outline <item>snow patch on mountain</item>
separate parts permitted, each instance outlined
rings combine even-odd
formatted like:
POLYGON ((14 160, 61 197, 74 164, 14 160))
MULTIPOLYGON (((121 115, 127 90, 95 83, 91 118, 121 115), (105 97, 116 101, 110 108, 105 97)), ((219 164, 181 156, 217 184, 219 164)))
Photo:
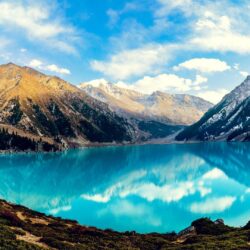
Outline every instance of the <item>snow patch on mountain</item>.
POLYGON ((250 130, 250 124, 249 120, 250 112, 250 76, 248 76, 245 81, 231 92, 224 97, 220 103, 219 103, 202 117, 200 121, 186 129, 177 136, 177 140, 223 140, 249 140, 250 130))

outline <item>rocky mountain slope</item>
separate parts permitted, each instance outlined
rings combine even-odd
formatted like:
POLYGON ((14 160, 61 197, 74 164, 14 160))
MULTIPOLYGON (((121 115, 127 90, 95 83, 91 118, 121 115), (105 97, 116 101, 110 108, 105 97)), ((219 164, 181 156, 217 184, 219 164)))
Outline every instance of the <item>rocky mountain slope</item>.
POLYGON ((224 225, 223 220, 210 221, 210 219, 204 218, 194 221, 191 226, 185 229, 178 234, 173 232, 162 234, 155 233, 147 234, 139 234, 134 231, 121 232, 117 232, 110 229, 102 230, 92 227, 81 226, 75 221, 57 218, 33 211, 22 206, 10 204, 2 200, 0 202, 0 249, 44 249, 90 249, 129 249, 134 250, 138 249, 151 250, 170 249, 168 250, 186 249, 249 249, 250 223, 241 228, 235 228, 224 225))
POLYGON ((248 76, 244 82, 223 98, 221 102, 207 112, 198 122, 187 128, 179 134, 176 138, 178 140, 193 140, 208 141, 212 140, 243 141, 250 141, 250 76, 248 76))
POLYGON ((108 105, 96 100, 74 86, 59 78, 45 75, 37 71, 27 67, 21 67, 10 63, 5 65, 0 65, 0 127, 4 127, 10 132, 37 140, 47 141, 52 144, 56 144, 65 147, 93 142, 130 142, 136 139, 134 128, 123 118, 117 115, 109 109, 108 105))
POLYGON ((198 97, 192 96, 190 95, 174 94, 173 95, 157 91, 150 95, 146 95, 133 90, 124 88, 108 82, 103 79, 93 81, 84 83, 78 86, 91 96, 108 104, 112 110, 128 117, 133 117, 148 120, 153 120, 169 124, 182 125, 189 125, 199 120, 204 113, 210 108, 212 107, 212 104, 198 97))

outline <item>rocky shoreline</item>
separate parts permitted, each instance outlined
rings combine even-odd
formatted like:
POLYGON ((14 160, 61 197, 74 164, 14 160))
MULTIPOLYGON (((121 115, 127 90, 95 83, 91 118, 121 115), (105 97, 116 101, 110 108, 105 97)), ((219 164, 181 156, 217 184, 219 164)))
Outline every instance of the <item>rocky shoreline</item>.
POLYGON ((194 221, 189 228, 183 230, 177 234, 173 232, 164 234, 155 233, 145 234, 139 234, 134 231, 121 232, 117 232, 110 229, 102 230, 92 227, 81 226, 75 221, 48 216, 42 213, 36 212, 22 206, 9 203, 0 199, 0 249, 80 249, 119 249, 134 250, 139 249, 146 250, 171 249, 171 250, 180 249, 250 249, 250 222, 245 226, 241 228, 235 228, 225 225, 221 219, 214 222, 207 218, 204 218, 194 221))

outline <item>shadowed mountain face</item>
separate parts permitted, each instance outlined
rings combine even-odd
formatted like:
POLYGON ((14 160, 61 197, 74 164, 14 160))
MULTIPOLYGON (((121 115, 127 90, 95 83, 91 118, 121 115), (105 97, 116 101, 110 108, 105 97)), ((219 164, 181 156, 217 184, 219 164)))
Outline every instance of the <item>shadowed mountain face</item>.
POLYGON ((168 124, 181 125, 189 125, 197 121, 208 109, 212 107, 212 104, 200 98, 194 96, 177 94, 173 95, 157 91, 150 95, 146 95, 136 91, 117 86, 104 80, 94 81, 81 84, 80 87, 87 93, 93 97, 106 103, 114 110, 120 114, 129 117, 133 117, 144 120, 154 120, 168 124))
POLYGON ((244 225, 249 219, 249 207, 250 201, 249 190, 250 186, 249 153, 249 143, 206 143, 202 144, 152 145, 139 146, 119 147, 90 148, 82 150, 72 150, 60 153, 4 155, 0 155, 0 197, 9 201, 27 206, 36 210, 68 218, 76 219, 83 224, 119 230, 136 230, 142 232, 180 230, 189 225, 191 221, 201 217, 208 216, 213 219, 222 218, 230 225, 244 225))
POLYGON ((125 119, 120 117, 110 110, 107 105, 92 98, 76 87, 56 77, 48 76, 27 67, 20 67, 11 63, 0 66, 0 124, 9 130, 19 134, 36 139, 40 137, 52 143, 69 144, 75 143, 82 144, 90 142, 110 142, 114 141, 118 142, 131 141, 135 140, 134 131, 131 125, 129 125, 125 119))
POLYGON ((241 141, 250 141, 250 75, 241 85, 236 88, 230 93, 223 98, 221 102, 214 107, 209 110, 198 122, 185 129, 175 138, 178 140, 199 140, 203 141, 216 140, 241 141))

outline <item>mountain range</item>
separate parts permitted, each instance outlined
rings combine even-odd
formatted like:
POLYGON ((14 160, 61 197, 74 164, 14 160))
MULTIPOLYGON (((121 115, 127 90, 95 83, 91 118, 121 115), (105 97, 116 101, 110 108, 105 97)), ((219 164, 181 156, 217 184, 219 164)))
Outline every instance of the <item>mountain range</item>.
MULTIPOLYGON (((54 76, 49 76, 28 67, 23 67, 10 63, 0 66, 0 138, 7 138, 4 144, 0 144, 0 151, 7 147, 16 149, 13 141, 20 141, 24 138, 28 138, 25 149, 39 148, 39 143, 44 147, 51 149, 49 145, 53 145, 60 149, 70 147, 85 145, 93 143, 134 143, 167 136, 177 132, 186 125, 195 121, 212 105, 201 99, 192 96, 172 95, 157 92, 147 96, 131 90, 119 88, 114 85, 107 83, 100 88, 100 93, 96 89, 82 85, 78 87, 54 76), (181 107, 187 111, 181 113, 181 107)), ((19 142, 17 150, 21 147, 19 142)))
POLYGON ((83 83, 78 86, 73 85, 55 76, 49 76, 28 67, 23 67, 11 63, 0 66, 0 150, 12 149, 17 150, 55 150, 87 145, 109 143, 122 144, 147 142, 157 140, 171 140, 175 138, 179 141, 236 140, 249 140, 250 122, 250 76, 240 86, 224 97, 220 103, 212 107, 212 104, 200 98, 191 95, 169 94, 157 91, 149 95, 102 80, 83 83))
POLYGON ((184 94, 170 94, 158 91, 154 92, 149 95, 140 93, 140 92, 119 86, 102 79, 84 83, 82 83, 79 87, 92 97, 108 104, 111 109, 126 117, 147 120, 153 120, 169 124, 178 125, 190 125, 199 120, 206 111, 214 105, 198 97, 184 94))
POLYGON ((170 94, 158 91, 154 92, 149 95, 124 87, 121 87, 116 84, 113 84, 103 79, 81 83, 78 87, 83 90, 92 97, 107 104, 111 110, 120 116, 129 121, 129 123, 139 131, 141 141, 155 140, 156 139, 170 137, 178 132, 185 127, 197 121, 208 109, 212 107, 212 104, 198 97, 181 94, 170 94))
POLYGON ((250 141, 250 76, 248 76, 242 84, 237 87, 223 98, 221 101, 207 112, 204 115, 199 121, 188 127, 178 134, 176 138, 177 140, 186 141, 190 140, 195 141, 250 141))

